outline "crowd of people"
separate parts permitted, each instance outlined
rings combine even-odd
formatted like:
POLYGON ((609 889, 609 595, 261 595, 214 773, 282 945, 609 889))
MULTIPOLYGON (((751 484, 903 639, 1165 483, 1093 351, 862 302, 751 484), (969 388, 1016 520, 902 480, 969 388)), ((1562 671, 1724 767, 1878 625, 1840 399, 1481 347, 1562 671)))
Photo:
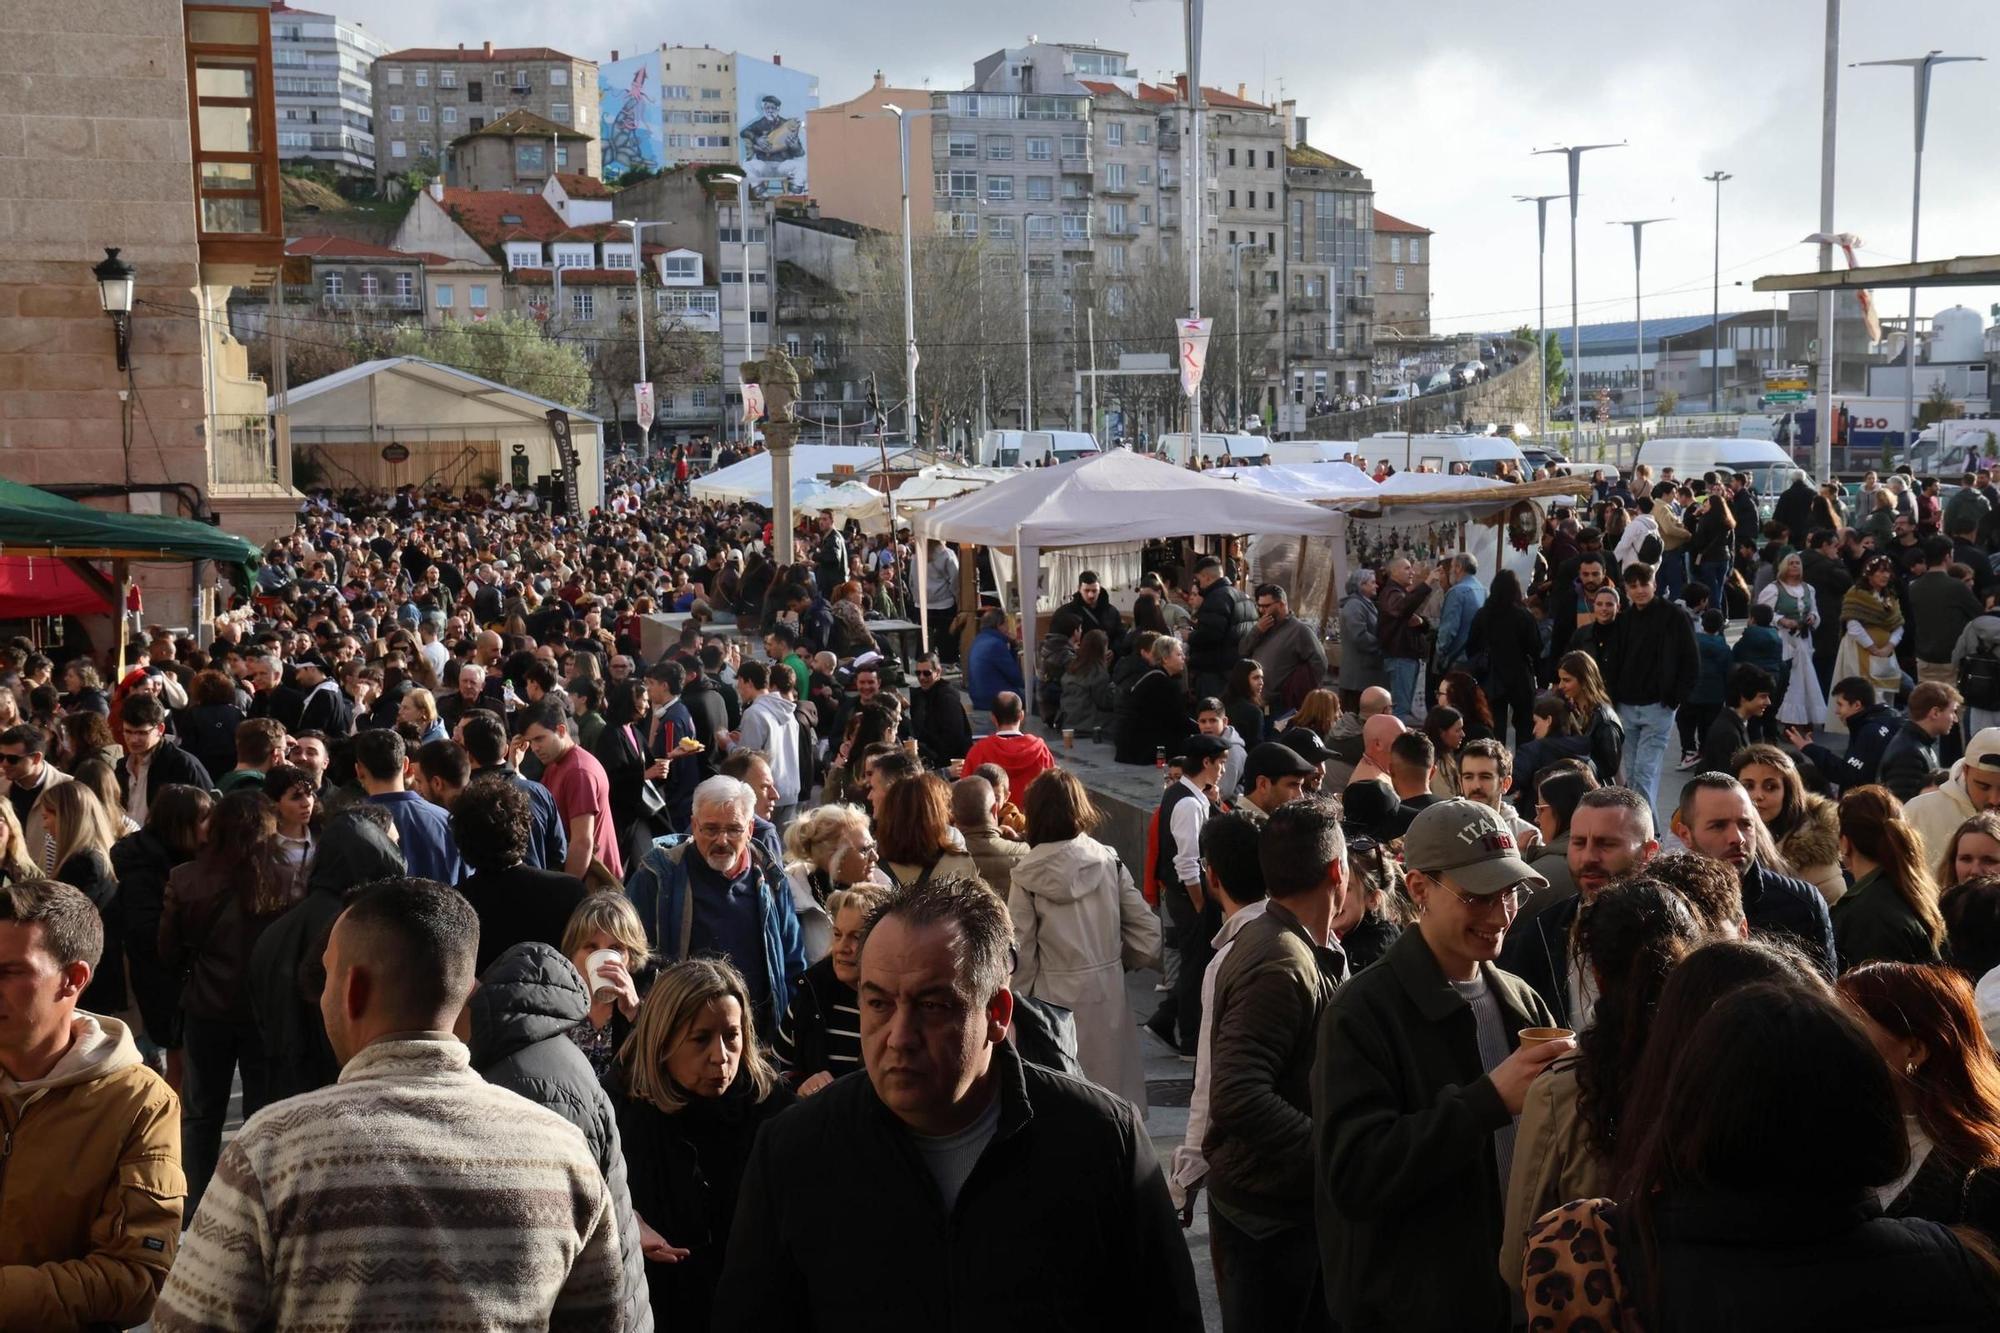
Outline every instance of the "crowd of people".
POLYGON ((1799 482, 1765 523, 1745 477, 1603 479, 1586 510, 1551 516, 1530 576, 1392 554, 1357 571, 1325 636, 1234 545, 1155 561, 1129 591, 1087 572, 1027 650, 956 550, 810 519, 780 541, 759 509, 691 499, 687 457, 614 465, 606 505, 574 519, 517 496, 314 495, 203 644, 152 631, 115 678, 82 641, 0 643, 0 1326, 157 1328, 1204 1327, 1186 1230, 1203 1208, 1224 1329, 2000 1328, 2000 726, 2000 674, 2000 615, 1989 612, 2000 490, 1973 477, 1948 499, 1895 477, 1864 496, 1888 528, 1846 526, 1841 497, 1799 482), (1187 1133, 1163 1162, 1147 1129, 1146 1042, 1157 1039, 1193 1066, 1187 1133), (1079 746, 1159 776, 1142 839, 1112 835, 1079 746), (1158 969, 1157 1007, 1135 1013, 1126 974, 1158 969), (922 619, 932 649, 910 654, 881 625, 922 619))

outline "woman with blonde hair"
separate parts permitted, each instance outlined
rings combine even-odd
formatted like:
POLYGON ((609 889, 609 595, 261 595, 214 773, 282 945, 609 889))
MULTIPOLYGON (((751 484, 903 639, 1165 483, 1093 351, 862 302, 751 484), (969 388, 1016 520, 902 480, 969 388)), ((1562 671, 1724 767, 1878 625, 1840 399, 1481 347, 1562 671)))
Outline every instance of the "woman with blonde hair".
POLYGON ((1878 961, 1936 963, 1946 934, 1936 891, 1916 830, 1904 820, 1903 805, 1886 788, 1870 784, 1845 793, 1839 805, 1842 857, 1855 882, 1832 910, 1836 955, 1843 970, 1878 961))
POLYGON ((866 811, 856 805, 826 804, 806 812, 793 822, 785 836, 786 865, 785 875, 800 926, 802 947, 809 965, 824 960, 832 946, 834 925, 829 905, 834 893, 853 885, 876 883, 886 887, 876 866, 878 852, 866 811))
POLYGON ((17 884, 26 880, 43 878, 42 871, 27 851, 22 827, 10 801, 0 800, 0 885, 17 884))
POLYGON ((1781 637, 1788 668, 1785 692, 1776 709, 1777 721, 1788 726, 1817 727, 1826 717, 1826 700, 1813 665, 1813 635, 1821 616, 1814 587, 1805 581, 1802 557, 1794 551, 1779 559, 1773 580, 1760 590, 1755 601, 1773 608, 1775 626, 1781 637))
POLYGON ((114 766, 99 755, 91 755, 78 762, 72 773, 73 780, 83 784, 97 794, 112 824, 113 841, 137 831, 140 826, 126 812, 120 793, 114 766))
POLYGON ((412 688, 405 693, 397 709, 397 722, 409 725, 418 731, 417 745, 448 738, 448 733, 441 720, 435 697, 431 691, 420 686, 412 688))
POLYGON ((561 937, 560 951, 569 958, 592 992, 591 1010, 568 1033, 590 1061, 600 1081, 606 1080, 614 1068, 618 1049, 631 1033, 650 974, 647 969, 651 956, 642 921, 628 898, 620 892, 598 892, 587 895, 572 912, 561 937))
POLYGON ((801 1097, 815 1094, 837 1078, 862 1068, 858 990, 860 945, 870 913, 888 895, 885 888, 869 882, 831 891, 824 906, 831 923, 830 952, 807 969, 794 993, 776 1039, 776 1054, 788 1078, 801 1097))
POLYGON ((1342 717, 1342 709, 1338 695, 1334 691, 1322 688, 1311 691, 1304 698, 1290 725, 1310 729, 1325 743, 1342 717))
POLYGON ((1039 774, 1024 795, 1029 851, 1013 865, 1007 906, 1014 926, 1017 955, 1012 981, 1015 992, 1065 1007, 1074 1013, 1080 1063, 1093 1082, 1145 1110, 1147 1093, 1135 1020, 1128 1001, 1122 972, 1156 964, 1161 950, 1161 927, 1115 851, 1091 837, 1102 821, 1082 784, 1072 773, 1056 767, 1039 774))
POLYGON ((50 877, 84 892, 97 908, 103 923, 104 949, 91 982, 77 1002, 79 1007, 93 1013, 118 1014, 125 1010, 128 1000, 124 960, 124 920, 109 852, 121 835, 111 812, 93 789, 79 781, 46 784, 37 807, 52 850, 48 863, 54 870, 50 877))
POLYGON ((1622 761, 1624 729, 1603 682, 1598 663, 1587 652, 1567 652, 1558 662, 1555 692, 1569 703, 1577 719, 1577 731, 1586 739, 1588 753, 1600 782, 1609 785, 1617 782, 1622 761))
POLYGON ((1831 908, 1848 890, 1841 868, 1839 807, 1831 799, 1809 793, 1790 755, 1775 746, 1758 742, 1737 751, 1732 761, 1732 773, 1744 787, 1785 864, 1777 868, 1816 886, 1831 908))
POLYGON ((1940 899, 1949 895, 1951 890, 1975 878, 2000 874, 2000 811, 1981 810, 1969 817, 1954 831, 1934 871, 1934 882, 1940 886, 1940 899))
POLYGON ((759 1045, 748 988, 740 972, 721 958, 694 958, 663 969, 640 1007, 636 1028, 619 1053, 618 1120, 633 1207, 641 1222, 648 1283, 657 1327, 707 1328, 747 1159, 759 1128, 797 1100, 759 1045))

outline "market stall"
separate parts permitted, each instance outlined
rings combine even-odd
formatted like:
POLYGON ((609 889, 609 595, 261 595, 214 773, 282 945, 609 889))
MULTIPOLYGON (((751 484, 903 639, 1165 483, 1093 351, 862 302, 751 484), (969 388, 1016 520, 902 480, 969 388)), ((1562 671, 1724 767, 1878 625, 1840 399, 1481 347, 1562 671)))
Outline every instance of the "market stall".
MULTIPOLYGON (((822 479, 848 473, 864 475, 881 467, 884 452, 876 446, 854 446, 798 444, 790 451, 794 506, 817 493, 814 488, 826 485, 822 479)), ((767 509, 772 507, 772 456, 768 452, 756 454, 692 481, 689 490, 694 499, 755 504, 767 509)), ((892 447, 887 451, 891 460, 908 453, 906 448, 892 447)))

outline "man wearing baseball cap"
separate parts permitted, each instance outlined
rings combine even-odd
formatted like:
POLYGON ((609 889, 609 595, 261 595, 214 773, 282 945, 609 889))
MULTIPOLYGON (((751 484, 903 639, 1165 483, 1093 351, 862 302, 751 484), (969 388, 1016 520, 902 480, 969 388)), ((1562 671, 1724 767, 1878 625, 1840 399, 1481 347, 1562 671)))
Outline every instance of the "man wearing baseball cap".
POLYGON ((1261 827, 1278 807, 1303 795, 1306 779, 1318 776, 1319 769, 1295 750, 1280 742, 1268 741, 1255 746, 1248 753, 1241 778, 1240 793, 1233 808, 1261 827))
POLYGON ((1917 795, 1904 805, 1905 817, 1923 839, 1927 864, 1936 864, 1960 824, 1977 812, 2000 808, 2000 728, 1986 728, 1975 733, 1967 745, 1963 758, 1951 767, 1951 779, 1934 790, 1917 795))
POLYGON ((1339 1327, 1475 1333, 1508 1329, 1512 1302, 1495 1266, 1514 1124, 1532 1080, 1554 1059, 1574 1049, 1573 1039, 1519 1044, 1520 1031, 1553 1024, 1547 1006, 1528 984, 1493 965, 1515 913, 1528 894, 1547 882, 1528 865, 1509 826, 1490 806, 1455 798, 1422 809, 1405 835, 1406 887, 1419 916, 1381 959, 1334 992, 1321 1025, 1313 1075, 1316 1216, 1330 1312, 1339 1327))
POLYGON ((1218 738, 1197 734, 1186 737, 1173 760, 1183 776, 1168 787, 1159 806, 1157 864, 1169 929, 1168 942, 1178 951, 1178 966, 1169 995, 1146 1022, 1147 1028, 1190 1060, 1195 1055, 1201 1023, 1200 981, 1213 952, 1210 942, 1221 926, 1220 910, 1205 894, 1199 847, 1201 827, 1218 804, 1216 789, 1229 747, 1218 738))

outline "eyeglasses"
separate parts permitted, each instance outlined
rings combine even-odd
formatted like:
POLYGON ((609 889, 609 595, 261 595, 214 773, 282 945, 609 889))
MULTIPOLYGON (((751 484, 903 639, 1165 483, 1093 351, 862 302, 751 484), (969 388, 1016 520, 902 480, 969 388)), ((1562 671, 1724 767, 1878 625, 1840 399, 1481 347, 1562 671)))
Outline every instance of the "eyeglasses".
POLYGON ((695 825, 695 832, 707 837, 742 837, 749 831, 743 824, 716 825, 712 824, 695 825))
POLYGON ((1467 909, 1475 912, 1485 910, 1495 903, 1500 904, 1504 912, 1510 916, 1519 911, 1531 894, 1531 890, 1523 886, 1516 886, 1491 895, 1474 895, 1465 893, 1439 880, 1439 885, 1464 905, 1467 909))

